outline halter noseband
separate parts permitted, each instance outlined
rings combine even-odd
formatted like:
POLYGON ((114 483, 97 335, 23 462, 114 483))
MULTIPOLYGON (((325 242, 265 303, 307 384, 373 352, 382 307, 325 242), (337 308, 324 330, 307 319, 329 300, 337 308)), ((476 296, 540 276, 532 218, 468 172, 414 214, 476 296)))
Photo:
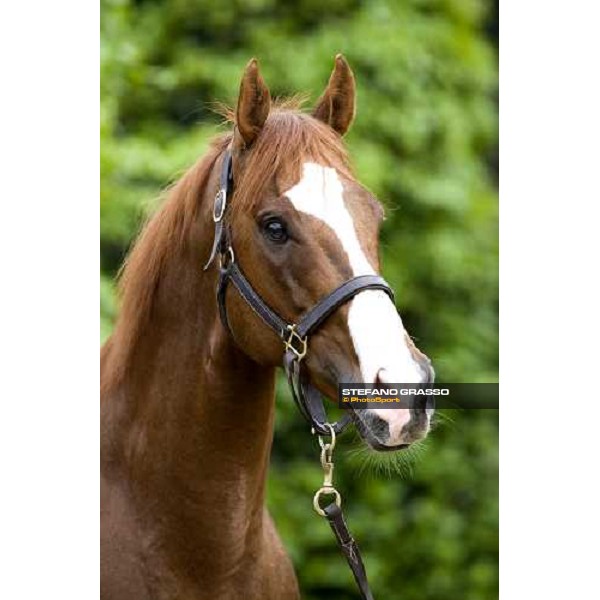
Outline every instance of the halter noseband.
POLYGON ((223 159, 219 189, 216 195, 213 210, 215 229, 213 245, 209 259, 204 267, 206 271, 218 254, 220 263, 217 297, 220 316, 225 327, 231 334, 226 309, 226 295, 228 284, 232 283, 240 295, 265 324, 281 338, 284 346, 283 365, 294 400, 299 410, 315 432, 321 435, 330 435, 332 427, 335 434, 343 431, 351 421, 351 414, 346 412, 339 421, 329 424, 320 392, 310 383, 302 362, 308 351, 308 336, 321 326, 332 313, 359 293, 369 289, 382 290, 394 301, 394 292, 382 277, 375 275, 362 275, 348 280, 335 289, 302 315, 296 323, 289 323, 266 304, 247 279, 236 262, 230 234, 224 222, 228 201, 233 191, 232 159, 230 150, 226 150, 223 159))

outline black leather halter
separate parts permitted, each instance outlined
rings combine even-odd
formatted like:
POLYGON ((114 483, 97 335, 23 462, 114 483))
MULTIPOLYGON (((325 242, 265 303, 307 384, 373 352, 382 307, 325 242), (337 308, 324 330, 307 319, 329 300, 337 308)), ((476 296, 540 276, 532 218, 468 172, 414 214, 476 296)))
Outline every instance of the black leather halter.
MULTIPOLYGON (((220 264, 217 291, 217 298, 221 320, 233 338, 227 317, 226 302, 227 291, 230 282, 248 305, 272 331, 280 337, 283 343, 283 365, 294 400, 300 412, 312 427, 313 432, 323 436, 332 436, 331 450, 333 450, 335 435, 345 429, 352 420, 351 412, 345 412, 341 419, 333 423, 328 422, 321 394, 310 382, 302 362, 308 351, 308 336, 321 326, 332 313, 362 291, 372 289, 384 291, 394 302, 394 293, 384 279, 376 275, 364 275, 353 278, 341 284, 300 317, 296 323, 290 323, 278 315, 258 294, 244 275, 236 261, 230 233, 225 222, 228 201, 233 193, 232 153, 228 150, 224 153, 219 185, 213 208, 213 220, 215 224, 214 240, 210 256, 204 267, 206 271, 218 255, 220 264)), ((347 527, 340 506, 339 495, 332 486, 330 477, 333 463, 324 462, 323 454, 322 461, 324 468, 330 465, 328 484, 318 492, 314 503, 318 503, 319 494, 336 494, 337 500, 318 512, 326 517, 347 560, 364 600, 373 600, 366 576, 365 569, 358 548, 347 527)))
MULTIPOLYGON (((302 315, 296 323, 289 323, 270 308, 255 290, 244 275, 236 261, 230 234, 224 220, 227 210, 227 203, 233 191, 232 155, 228 149, 224 154, 220 180, 220 187, 215 198, 213 217, 215 224, 215 235, 210 257, 204 268, 205 271, 219 254, 220 267, 217 296, 221 319, 225 327, 231 332, 227 316, 226 303, 227 288, 230 282, 248 305, 272 331, 280 337, 283 343, 283 365, 294 400, 300 412, 309 423, 314 431, 321 435, 329 435, 330 431, 321 393, 310 383, 302 362, 308 350, 308 336, 321 326, 332 313, 359 293, 368 289, 383 290, 394 302, 394 292, 381 276, 373 275, 363 275, 348 280, 335 289, 302 315)), ((340 432, 351 422, 351 415, 347 411, 339 421, 331 424, 336 434, 340 432)))

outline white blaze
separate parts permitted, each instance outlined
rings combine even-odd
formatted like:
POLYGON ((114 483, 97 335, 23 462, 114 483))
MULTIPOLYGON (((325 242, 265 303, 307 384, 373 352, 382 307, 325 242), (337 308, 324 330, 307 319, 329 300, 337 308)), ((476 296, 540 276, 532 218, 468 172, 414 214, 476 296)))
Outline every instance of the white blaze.
MULTIPOLYGON (((348 326, 356 354, 359 360, 362 379, 366 383, 374 383, 378 372, 381 379, 388 382, 409 383, 421 382, 423 378, 419 367, 412 357, 405 339, 405 330, 392 302, 384 292, 377 290, 365 290, 350 301, 348 320, 348 326)), ((297 210, 311 215, 325 222, 337 236, 347 256, 354 276, 376 274, 360 246, 352 218, 343 201, 343 186, 335 169, 308 162, 303 165, 303 178, 285 194, 297 210)), ((396 413, 405 412, 382 410, 380 415, 388 420, 391 412, 396 413)))

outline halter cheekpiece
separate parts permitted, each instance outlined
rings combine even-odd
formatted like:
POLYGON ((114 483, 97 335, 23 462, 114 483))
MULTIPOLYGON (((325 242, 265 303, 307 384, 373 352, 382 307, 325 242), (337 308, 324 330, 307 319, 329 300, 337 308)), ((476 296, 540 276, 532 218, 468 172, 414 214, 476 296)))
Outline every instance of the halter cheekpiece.
POLYGON ((322 325, 332 313, 362 291, 369 290, 382 290, 394 302, 393 290, 382 277, 375 275, 363 275, 347 280, 321 299, 311 308, 302 314, 296 323, 290 323, 278 315, 258 294, 244 275, 236 260, 229 229, 225 221, 229 201, 232 197, 234 183, 231 151, 227 149, 223 156, 219 187, 213 206, 214 238, 211 254, 203 270, 208 269, 218 255, 219 259, 219 274, 217 288, 217 300, 221 319, 226 329, 231 333, 227 316, 226 293, 230 282, 248 305, 272 331, 279 336, 283 344, 283 365, 294 400, 300 412, 311 426, 313 433, 318 433, 322 451, 321 460, 324 471, 324 483, 315 495, 314 506, 316 511, 327 518, 352 571, 363 599, 374 600, 368 584, 364 567, 358 548, 347 527, 340 507, 342 498, 332 484, 333 468, 332 456, 336 436, 352 422, 351 412, 347 412, 336 422, 329 424, 321 394, 310 382, 302 362, 309 349, 309 335, 322 325), (320 507, 320 498, 324 495, 333 495, 336 500, 324 508, 320 507), (330 441, 326 444, 320 436, 330 436, 330 441))

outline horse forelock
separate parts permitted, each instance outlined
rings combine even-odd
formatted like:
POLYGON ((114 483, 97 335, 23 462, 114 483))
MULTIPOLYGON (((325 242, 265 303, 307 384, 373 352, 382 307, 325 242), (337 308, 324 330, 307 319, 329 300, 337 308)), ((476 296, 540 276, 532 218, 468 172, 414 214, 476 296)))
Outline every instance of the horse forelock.
POLYGON ((310 161, 331 167, 347 178, 353 179, 352 168, 342 138, 327 125, 285 102, 274 104, 262 130, 245 159, 243 171, 239 178, 235 177, 236 185, 231 210, 234 217, 241 212, 253 213, 265 195, 266 188, 275 180, 298 181, 302 174, 303 163, 310 161))

